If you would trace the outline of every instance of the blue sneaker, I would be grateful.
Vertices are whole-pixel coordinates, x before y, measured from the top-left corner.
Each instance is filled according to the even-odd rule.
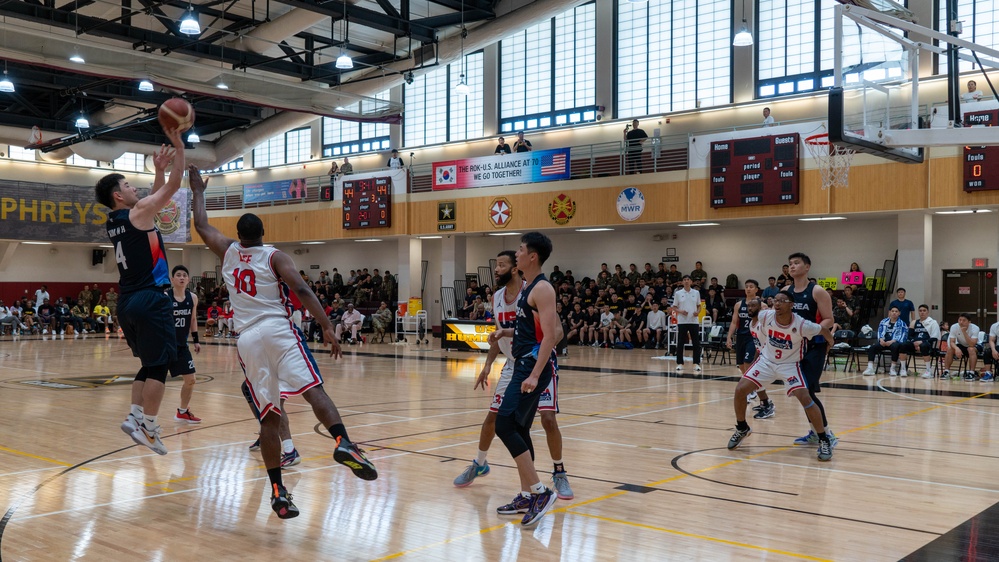
[[[301,460],[301,457],[296,448],[291,451],[292,452],[287,453],[283,453],[280,465],[281,468],[284,468],[300,464]]]
[[[993,382],[994,380],[993,372],[987,371],[985,372],[984,372],[981,378],[981,382]]]
[[[530,496],[525,497],[523,494],[518,493],[518,495],[508,504],[498,507],[496,512],[500,515],[512,515],[524,513],[525,515],[529,511],[532,505],[532,497]]]
[[[487,461],[484,461],[484,464],[480,466],[474,459],[472,462],[453,482],[455,487],[463,488],[471,484],[475,478],[486,475],[491,471]]]
[[[799,445],[818,444],[819,440],[817,434],[812,430],[810,430],[807,435],[798,438],[794,440],[793,445]],[[832,436],[830,436],[830,441],[832,441]]]

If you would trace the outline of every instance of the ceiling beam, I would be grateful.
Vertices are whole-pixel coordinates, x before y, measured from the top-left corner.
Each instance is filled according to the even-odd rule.
[[[350,22],[374,29],[390,33],[398,37],[409,35],[414,39],[426,43],[434,42],[438,36],[434,28],[397,18],[380,12],[356,6],[348,6],[346,10],[347,18]],[[305,9],[337,19],[343,19],[345,10],[344,3],[336,2],[325,2],[314,0],[275,0],[281,3],[292,7]]]

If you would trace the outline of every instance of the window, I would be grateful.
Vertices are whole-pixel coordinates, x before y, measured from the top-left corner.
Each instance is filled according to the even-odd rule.
[[[77,154],[73,154],[67,159],[66,163],[70,165],[86,167],[98,167],[98,164],[96,160],[92,160],[81,157]]]
[[[617,83],[618,115],[632,117],[727,104],[731,99],[731,48],[732,28],[730,0],[706,0],[695,2],[680,0],[636,3],[618,2],[618,70]]]
[[[345,155],[361,152],[377,151],[390,148],[389,136],[390,132],[390,125],[386,123],[361,123],[328,117],[324,117],[322,121],[323,131],[323,157],[329,157]],[[390,100],[390,94],[389,89],[372,96],[380,100]],[[346,108],[348,111],[359,112],[361,101]]]
[[[306,161],[310,159],[311,153],[311,129],[307,127],[294,130],[273,137],[254,148],[254,167],[261,168]]]
[[[117,170],[122,170],[136,172],[140,172],[145,171],[145,155],[136,153],[127,152],[113,162],[113,168]]]
[[[834,65],[835,3],[821,0],[761,0],[758,7],[757,97],[772,97],[828,88],[834,84]],[[861,76],[868,81],[898,80],[908,73],[908,67],[899,44],[872,30],[844,23],[843,52],[844,81],[848,84],[859,81]],[[901,30],[893,29],[894,33],[902,34]]]
[[[231,171],[240,170],[244,168],[244,161],[242,157],[233,160],[228,162],[216,168],[209,170],[202,170],[202,173],[214,173],[227,172]]]
[[[963,23],[963,32],[958,36],[962,39],[993,48],[999,43],[999,5],[994,2],[985,2],[970,0],[958,0],[958,20]],[[937,30],[942,33],[947,33],[946,0],[937,0],[939,4]],[[962,59],[959,63],[959,68],[961,72],[980,69],[978,65]],[[938,73],[947,74],[947,60],[946,55],[938,55]],[[966,54],[971,54],[966,48],[961,50]],[[989,92],[987,86],[983,92]],[[980,85],[984,82],[979,80]]]
[[[35,150],[28,150],[21,147],[10,145],[9,148],[9,155],[11,159],[22,160],[28,160],[32,161],[36,160],[35,154]]]
[[[404,146],[417,146],[442,143],[483,137],[483,52],[476,52],[465,56],[465,76],[470,92],[466,97],[455,93],[454,88],[459,82],[462,69],[460,61],[433,70],[415,78],[412,84],[407,84],[404,89],[406,116],[404,123]]]
[[[596,32],[595,3],[589,3],[565,12],[502,40],[500,47],[500,72],[501,78],[500,129],[505,132],[517,130],[542,128],[596,120],[596,76]]]

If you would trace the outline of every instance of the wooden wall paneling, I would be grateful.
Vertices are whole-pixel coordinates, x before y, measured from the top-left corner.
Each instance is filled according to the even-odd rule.
[[[967,193],[963,189],[963,155],[949,158],[938,158],[930,160],[931,166],[929,176],[929,198],[928,207],[933,208],[985,205],[999,205],[999,191],[988,191]]]
[[[848,188],[830,188],[831,212],[838,214],[860,212],[921,209],[927,206],[927,179],[929,166],[927,162],[920,164],[906,164],[887,161],[883,164],[858,166],[851,167]]]
[[[800,201],[797,205],[770,205],[715,209],[710,207],[709,178],[698,179],[689,181],[689,220],[696,221],[777,216],[820,215],[829,213],[829,194],[822,189],[818,170],[802,170],[799,189]]]

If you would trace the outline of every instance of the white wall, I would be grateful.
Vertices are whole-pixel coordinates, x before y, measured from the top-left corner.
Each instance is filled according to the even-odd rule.
[[[55,244],[51,245],[18,245],[14,252],[13,256],[0,272],[0,281],[68,282],[95,283],[103,284],[117,282],[119,278],[112,250],[105,257],[104,263],[96,266],[92,266],[92,250],[97,248],[98,244],[88,245]]]
[[[927,304],[942,306],[942,269],[970,269],[973,257],[988,257],[990,268],[999,267],[999,217],[995,213],[967,215],[933,215],[933,263],[932,270],[937,279],[933,279],[932,302]]]

